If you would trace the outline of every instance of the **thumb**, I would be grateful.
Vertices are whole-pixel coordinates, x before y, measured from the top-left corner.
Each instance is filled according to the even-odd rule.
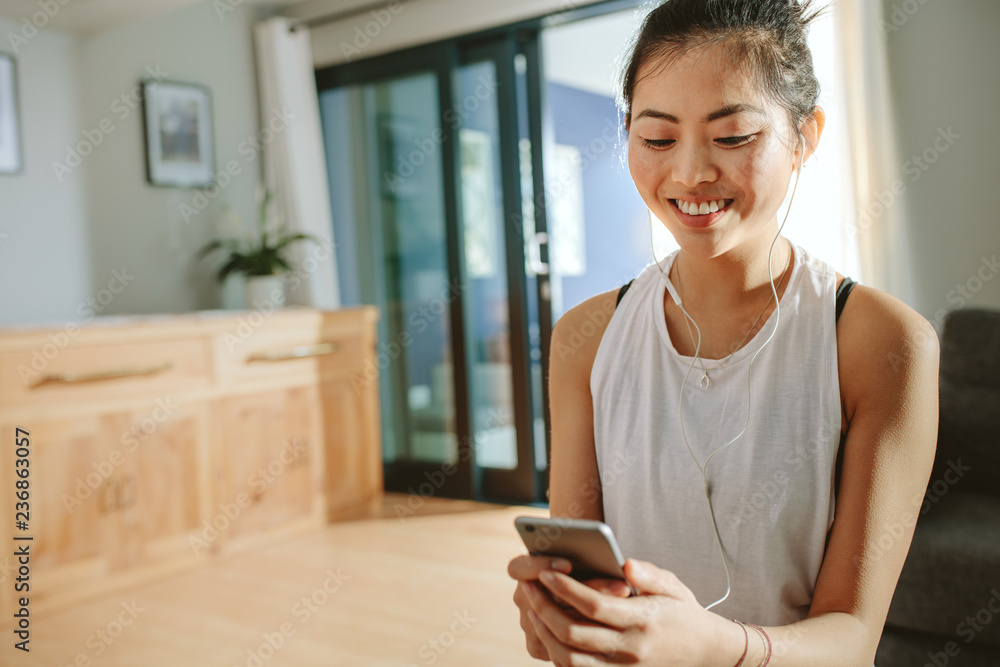
[[[624,570],[627,578],[640,594],[655,595],[663,595],[675,598],[682,598],[687,589],[672,572],[660,568],[649,562],[628,558]]]

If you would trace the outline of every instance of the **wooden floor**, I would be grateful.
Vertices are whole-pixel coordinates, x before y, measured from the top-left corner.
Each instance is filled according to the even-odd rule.
[[[425,667],[513,667],[544,664],[527,656],[512,596],[514,585],[505,572],[508,559],[525,551],[513,527],[513,518],[521,513],[547,517],[547,510],[442,500],[429,500],[415,516],[398,516],[396,506],[407,502],[407,496],[389,495],[380,516],[328,525],[321,531],[294,538],[69,610],[33,620],[29,655],[12,648],[13,637],[6,633],[0,646],[0,665],[163,667]]]

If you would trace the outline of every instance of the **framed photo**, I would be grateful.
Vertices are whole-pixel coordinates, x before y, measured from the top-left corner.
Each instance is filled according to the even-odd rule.
[[[195,84],[149,79],[142,80],[144,128],[147,160],[147,178],[153,186],[206,188],[211,186],[214,178],[214,143],[210,94],[206,87]]]
[[[6,53],[0,52],[0,174],[18,174],[22,169],[19,109],[16,73],[16,63],[14,57]]]

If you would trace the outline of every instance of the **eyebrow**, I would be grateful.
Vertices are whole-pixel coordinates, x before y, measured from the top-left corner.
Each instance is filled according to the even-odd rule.
[[[764,115],[764,111],[758,107],[747,103],[732,104],[710,113],[703,119],[702,123],[709,123],[722,118],[744,112]],[[648,117],[665,120],[676,124],[680,123],[679,119],[674,115],[652,109],[645,109],[636,116],[635,121]]]

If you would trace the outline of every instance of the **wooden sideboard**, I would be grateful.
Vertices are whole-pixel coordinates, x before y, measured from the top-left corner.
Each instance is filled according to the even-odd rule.
[[[215,311],[167,316],[104,318],[63,326],[0,329],[0,555],[0,624],[9,625],[16,606],[14,545],[30,545],[30,614],[43,613],[192,565],[320,526],[325,522],[363,512],[380,503],[383,491],[378,379],[374,367],[378,310],[373,307],[327,311],[293,307],[275,311]],[[16,429],[28,432],[30,512],[27,531],[16,526]]]

